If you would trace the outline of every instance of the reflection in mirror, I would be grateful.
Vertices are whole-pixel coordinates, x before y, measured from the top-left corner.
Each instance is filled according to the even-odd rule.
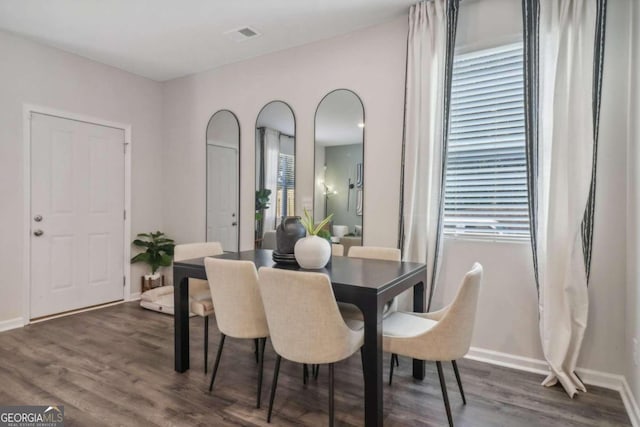
[[[327,229],[331,234],[333,242],[342,244],[347,255],[349,247],[362,244],[364,172],[363,164],[364,150],[364,108],[360,99],[353,91],[340,89],[331,92],[322,99],[317,108],[315,119],[315,179],[314,202],[314,219],[316,223],[333,213],[332,225]]]
[[[256,222],[255,235],[255,248],[270,249],[276,249],[275,232],[283,217],[294,215],[295,209],[295,119],[292,109],[285,103],[281,101],[272,101],[263,107],[258,116],[256,123],[256,179],[255,218]]]
[[[224,251],[237,252],[239,245],[239,159],[240,129],[238,120],[234,113],[227,110],[220,110],[213,115],[208,124],[206,133],[207,179],[206,202],[206,241],[219,241]]]

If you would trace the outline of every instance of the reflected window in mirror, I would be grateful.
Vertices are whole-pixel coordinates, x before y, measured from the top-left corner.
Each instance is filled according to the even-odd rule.
[[[296,162],[295,149],[295,118],[292,110],[289,105],[281,101],[272,101],[264,106],[258,115],[256,122],[256,162],[255,167],[256,173],[255,224],[255,248],[270,249],[275,249],[275,231],[284,216],[295,216],[295,204],[296,198],[295,185],[295,166]]]
[[[240,131],[239,122],[235,114],[228,110],[220,110],[213,115],[209,121],[206,132],[206,173],[207,177],[206,194],[206,240],[220,242],[224,251],[237,252],[239,248],[239,165]]]
[[[315,117],[315,155],[314,222],[319,222],[328,215],[333,214],[331,226],[327,229],[333,242],[343,244],[347,253],[349,246],[362,245],[364,188],[364,109],[362,101],[352,90],[338,89],[327,94],[318,105]]]

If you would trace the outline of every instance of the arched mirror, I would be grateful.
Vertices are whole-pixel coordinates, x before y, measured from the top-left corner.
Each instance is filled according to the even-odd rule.
[[[283,217],[295,215],[295,118],[293,112],[289,105],[281,101],[272,101],[264,106],[258,115],[256,123],[256,173],[255,220],[256,224],[255,233],[255,247],[265,249],[275,249],[275,231]]]
[[[227,110],[220,110],[213,115],[209,121],[206,132],[207,183],[206,188],[206,241],[219,241],[225,251],[237,252],[239,247],[239,165],[240,131],[239,122],[235,114]]]
[[[328,215],[333,214],[332,222],[329,231],[333,242],[345,245],[345,255],[351,246],[362,245],[363,226],[364,166],[364,106],[359,97],[351,90],[339,89],[331,92],[322,99],[317,108],[315,118],[315,178],[314,201],[314,221],[319,222]]]

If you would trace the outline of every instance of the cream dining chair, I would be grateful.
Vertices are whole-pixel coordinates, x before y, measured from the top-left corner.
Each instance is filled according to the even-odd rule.
[[[267,422],[271,419],[280,365],[282,358],[302,364],[329,364],[329,425],[334,426],[334,363],[346,359],[362,347],[364,340],[363,328],[355,329],[348,327],[339,312],[329,277],[321,273],[303,272],[262,267],[259,272],[260,289],[274,349],[277,355],[271,391]]]
[[[207,373],[208,360],[209,316],[214,313],[208,282],[206,280],[194,279],[190,278],[189,283],[190,311],[204,319],[204,372]],[[218,255],[223,253],[222,245],[218,242],[202,242],[202,243],[177,244],[174,249],[174,261],[180,261]]]
[[[452,303],[448,306],[438,311],[429,313],[416,313],[394,312],[383,321],[383,341],[384,351],[409,357],[416,359],[436,362],[441,388],[449,425],[453,426],[452,418],[441,361],[451,361],[464,405],[466,401],[456,361],[467,353],[470,347],[483,271],[482,267],[479,263],[475,263],[472,268],[465,276]],[[389,381],[390,385],[393,373],[393,362],[392,360]]]
[[[332,256],[344,256],[344,246],[340,244],[338,244],[332,243],[331,248],[332,246]]]
[[[401,262],[401,253],[400,249],[394,248],[367,246],[352,246],[349,250],[347,256],[351,258],[357,258],[372,259]],[[354,305],[346,303],[338,303],[341,312],[345,319],[357,320],[362,321],[363,317],[362,312]],[[397,310],[397,297],[395,297],[386,304],[383,310],[383,317],[385,317],[392,312]]]
[[[206,258],[204,262],[212,299],[216,315],[217,326],[221,334],[221,338],[212,373],[209,391],[212,391],[218,369],[225,340],[227,336],[234,338],[258,340],[259,367],[256,406],[260,409],[265,346],[269,331],[258,284],[258,276],[254,263],[249,261],[231,260],[212,258]]]
[[[374,259],[401,262],[401,250],[396,248],[368,246],[353,246],[349,249],[348,256],[355,258]],[[347,320],[351,321],[355,320],[359,321],[363,321],[363,315],[358,307],[352,304],[339,302],[338,305],[343,316]],[[383,309],[383,318],[387,316],[391,313],[397,310],[398,304],[397,296],[392,299],[392,300],[386,303]],[[392,362],[399,366],[399,360],[397,354],[392,354]]]

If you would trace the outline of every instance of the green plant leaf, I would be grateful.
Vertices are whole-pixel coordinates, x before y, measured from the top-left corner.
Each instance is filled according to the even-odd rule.
[[[170,266],[172,262],[172,258],[170,255],[166,254],[162,254],[160,258],[159,263],[161,266],[166,267]]]
[[[319,231],[323,229],[324,226],[330,222],[333,216],[333,213],[330,214],[330,215],[320,222],[316,228],[315,229],[313,234],[316,235],[317,235]]]
[[[131,259],[131,262],[134,263],[139,262],[143,262],[148,263],[150,259],[150,257],[149,253],[145,252],[138,254]]]
[[[144,247],[148,248],[151,247],[152,243],[153,242],[148,242],[137,239],[133,241],[132,244],[139,247]]]

